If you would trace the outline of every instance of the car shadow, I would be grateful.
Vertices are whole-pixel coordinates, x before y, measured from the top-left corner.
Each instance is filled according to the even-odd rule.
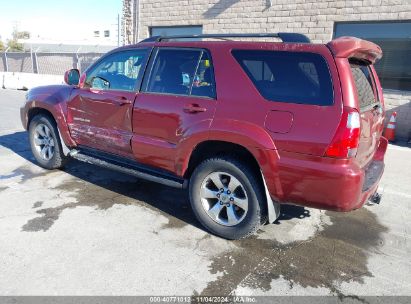
[[[95,186],[98,186],[88,190],[98,191],[99,187],[108,193],[114,193],[128,198],[137,203],[140,202],[147,207],[159,211],[170,219],[170,217],[180,221],[172,221],[175,227],[182,227],[181,223],[188,224],[204,230],[192,212],[186,190],[182,190],[143,180],[117,172],[82,162],[74,160],[67,164],[63,171],[80,180]],[[33,164],[37,166],[34,158],[32,155],[29,145],[27,132],[18,132],[0,136],[0,145],[12,151]],[[310,216],[310,211],[303,207],[291,205],[282,205],[280,217],[273,223],[278,225],[285,221],[293,219],[302,219]],[[37,176],[26,169],[22,170],[16,169],[16,173],[23,175],[23,181]],[[100,203],[93,203],[93,196],[87,196],[87,205],[95,205],[101,208],[106,208],[108,202]],[[65,184],[59,188],[66,189]],[[86,205],[84,201],[81,205]]]
[[[273,224],[279,225],[281,222],[294,219],[303,219],[311,216],[310,211],[311,210],[304,208],[306,207],[301,206],[286,204],[282,204],[284,205],[281,205],[280,215],[277,219]]]

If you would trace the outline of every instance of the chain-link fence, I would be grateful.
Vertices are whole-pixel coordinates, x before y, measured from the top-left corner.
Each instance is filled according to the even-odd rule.
[[[41,52],[2,52],[0,55],[0,72],[18,72],[42,74],[55,75],[63,75],[65,71],[74,68],[76,68],[83,71],[104,53],[65,53],[61,52],[59,53],[55,52],[51,53]]]

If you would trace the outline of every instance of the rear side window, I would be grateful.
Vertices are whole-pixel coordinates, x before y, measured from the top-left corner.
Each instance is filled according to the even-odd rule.
[[[351,69],[355,85],[357,90],[358,98],[360,105],[360,109],[363,109],[367,107],[376,102],[376,99],[373,88],[373,82],[372,75],[368,66],[361,65],[351,64]]]
[[[163,48],[158,49],[146,87],[146,92],[167,94],[184,95],[203,97],[215,98],[215,91],[214,76],[210,57],[207,51],[195,49],[172,49]]]
[[[214,98],[216,97],[213,70],[211,62],[211,58],[207,52],[203,51],[202,56],[197,68],[196,74],[195,74],[192,86],[191,93],[192,96],[196,96]]]
[[[185,95],[189,95],[190,90],[195,73],[197,65],[201,55],[201,50],[189,50],[159,49],[155,60],[147,87],[147,92],[172,94]]]
[[[268,51],[240,50],[233,50],[233,55],[264,98],[271,101],[295,103],[326,106],[333,104],[333,90],[331,78],[327,63],[321,55],[312,53],[302,52]]]

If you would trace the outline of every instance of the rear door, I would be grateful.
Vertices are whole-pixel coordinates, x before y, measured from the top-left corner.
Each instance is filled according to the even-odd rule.
[[[372,159],[377,148],[382,131],[384,112],[382,100],[379,95],[379,90],[376,84],[376,75],[370,65],[367,65],[360,62],[350,61],[350,66],[356,91],[361,120],[361,129],[359,146],[356,158],[361,166],[367,165]]]
[[[156,49],[151,57],[149,66],[144,79],[141,92],[137,97],[133,109],[133,133],[132,146],[134,157],[142,163],[174,172],[179,144],[194,134],[208,129],[215,112],[216,100],[214,73],[210,54],[206,49],[161,47]]]

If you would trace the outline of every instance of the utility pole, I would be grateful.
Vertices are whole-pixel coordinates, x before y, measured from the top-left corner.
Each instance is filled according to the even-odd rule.
[[[119,48],[120,44],[120,27],[121,29],[120,20],[120,14],[118,14],[117,19],[117,45]]]
[[[139,32],[140,14],[140,1],[138,0],[133,0],[133,10],[132,14],[133,18],[133,43],[137,43],[139,40]]]
[[[133,26],[134,22],[133,19],[133,4],[135,0],[123,0],[123,14],[122,19],[123,17],[122,24],[123,44],[127,45],[133,43],[134,39],[133,35],[134,31]]]

